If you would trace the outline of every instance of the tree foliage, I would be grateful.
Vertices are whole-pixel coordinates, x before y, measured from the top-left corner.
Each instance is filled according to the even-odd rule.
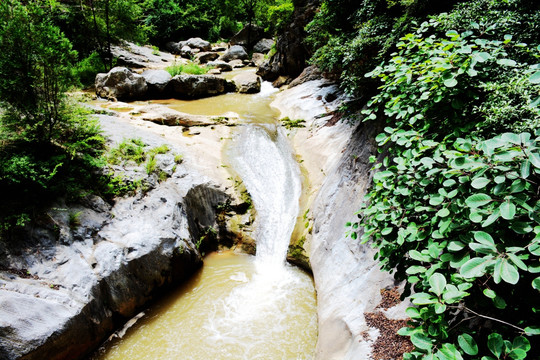
[[[368,120],[383,119],[388,125],[376,139],[386,156],[376,167],[382,170],[376,173],[364,207],[359,212],[359,222],[351,226],[364,229],[363,242],[371,240],[383,269],[394,272],[397,279],[406,281],[406,294],[410,294],[414,306],[406,310],[411,319],[410,326],[399,331],[409,337],[416,348],[406,359],[523,359],[540,354],[533,337],[539,333],[540,249],[540,134],[538,130],[540,94],[540,65],[522,62],[537,53],[507,34],[498,39],[474,24],[465,32],[450,30],[440,37],[440,22],[433,20],[421,25],[417,32],[405,35],[396,45],[397,52],[386,62],[366,75],[382,81],[379,92],[370,100],[364,114]],[[514,81],[529,91],[518,94],[506,93],[507,99],[517,100],[510,107],[529,115],[521,118],[494,115],[500,90]],[[507,132],[515,129],[526,131],[521,133]]]

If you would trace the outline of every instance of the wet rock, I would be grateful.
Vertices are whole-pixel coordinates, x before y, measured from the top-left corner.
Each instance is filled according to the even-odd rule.
[[[237,92],[242,93],[256,93],[260,92],[262,82],[261,78],[254,73],[250,72],[245,72],[235,76],[232,80],[236,85]]]
[[[216,68],[223,72],[232,71],[232,66],[228,63],[224,61],[220,60],[214,60],[216,61],[211,61],[207,63],[207,66]]]
[[[253,49],[254,52],[263,53],[268,53],[272,48],[275,45],[275,41],[271,39],[262,39],[258,42],[257,42]]]
[[[167,95],[165,90],[172,77],[168,71],[162,70],[146,70],[141,74],[144,78],[148,86],[147,97],[150,98],[159,98],[164,97]]]
[[[148,86],[143,76],[136,74],[124,67],[116,67],[106,74],[97,74],[95,83],[96,93],[100,97],[112,100],[120,100],[129,101],[144,98],[148,89]]]
[[[201,52],[195,55],[195,57],[196,61],[201,64],[207,63],[207,62],[215,60],[219,57],[219,54],[218,54],[214,52]]]
[[[306,67],[299,76],[290,83],[290,87],[298,86],[299,85],[309,81],[317,80],[322,78],[322,74],[320,70],[315,65],[311,65],[311,66]]]
[[[183,98],[202,98],[221,94],[226,92],[226,80],[221,77],[213,75],[176,75],[169,83],[167,89],[174,97]]]
[[[183,113],[162,105],[157,104],[153,104],[137,109],[140,114],[139,118],[146,121],[149,121],[163,125],[172,126],[199,126],[214,125],[215,123],[209,117],[205,116]]]
[[[276,80],[273,81],[272,85],[277,88],[279,88],[290,83],[291,80],[289,76],[287,76],[281,75],[283,76],[279,76]]]
[[[193,49],[199,49],[199,50],[204,52],[209,51],[212,49],[211,43],[198,37],[194,38],[189,38],[184,44]]]
[[[241,60],[248,59],[248,55],[246,51],[243,46],[237,45],[233,45],[222,55],[218,59],[223,61],[228,62],[232,60],[240,59]]]

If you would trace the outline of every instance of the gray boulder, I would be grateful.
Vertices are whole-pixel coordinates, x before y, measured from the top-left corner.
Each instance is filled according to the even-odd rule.
[[[192,48],[186,45],[185,45],[180,49],[179,53],[181,57],[190,59],[194,54],[194,52]]]
[[[212,48],[210,43],[209,42],[197,37],[198,38],[191,38],[186,41],[185,44],[186,45],[193,49],[199,49],[202,51],[210,51]]]
[[[237,60],[232,60],[228,63],[234,68],[232,69],[242,68],[246,66],[246,65],[242,60],[236,59]]]
[[[243,60],[248,59],[248,55],[246,51],[243,46],[238,45],[234,45],[229,48],[224,54],[219,57],[219,60],[229,62],[229,61],[238,59]]]
[[[232,71],[233,67],[228,63],[224,61],[220,60],[216,60],[207,63],[207,66],[216,68],[223,72]]]
[[[219,57],[219,54],[218,54],[214,52],[201,52],[195,55],[196,62],[197,61],[201,64],[207,63],[207,62],[215,60]]]
[[[144,77],[134,73],[128,69],[123,67],[115,67],[106,74],[102,73],[97,75],[95,83],[96,93],[100,97],[112,100],[120,100],[125,101],[141,99],[145,97],[148,89],[148,86]]]
[[[232,79],[236,86],[237,92],[242,93],[256,93],[260,92],[262,82],[261,78],[254,73],[250,72],[247,72],[239,74]]]
[[[253,50],[254,52],[263,53],[268,53],[272,48],[275,44],[275,41],[271,39],[262,39],[254,46]]]
[[[226,92],[226,80],[221,77],[213,75],[190,75],[185,74],[181,75],[178,75],[171,79],[167,88],[167,89],[174,97],[183,98],[200,98],[218,95]]]
[[[148,86],[147,97],[152,98],[160,97],[165,96],[166,93],[165,90],[172,77],[167,71],[163,70],[146,70],[141,74],[144,78]]]

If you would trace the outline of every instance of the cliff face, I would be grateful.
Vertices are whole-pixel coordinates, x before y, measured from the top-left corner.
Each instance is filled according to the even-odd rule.
[[[289,137],[304,169],[306,189],[301,212],[310,223],[302,235],[305,239],[302,246],[309,257],[317,292],[319,334],[315,359],[370,359],[380,331],[367,323],[366,318],[367,313],[378,312],[377,308],[382,299],[381,290],[394,288],[393,276],[380,271],[377,263],[373,258],[374,253],[370,246],[347,236],[346,222],[357,220],[355,215],[371,182],[372,173],[369,157],[376,154],[374,138],[381,128],[374,122],[360,123],[349,123],[343,120],[336,120],[333,113],[343,99],[336,85],[324,80],[313,80],[281,92],[272,105],[281,110],[281,116],[305,120],[305,128],[292,129]],[[390,310],[389,318],[404,318],[404,303]]]
[[[319,0],[304,0],[295,2],[295,9],[293,13],[293,21],[279,36],[276,43],[276,54],[260,66],[257,73],[262,76],[264,80],[272,81],[282,75],[288,76],[294,78],[298,76],[306,66],[307,62],[311,55],[310,51],[304,44],[304,39],[306,35],[304,28],[313,18],[320,2]]]

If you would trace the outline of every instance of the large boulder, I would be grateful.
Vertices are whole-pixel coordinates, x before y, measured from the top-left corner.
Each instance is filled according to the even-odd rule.
[[[207,63],[207,66],[216,68],[223,72],[232,71],[233,67],[228,63],[224,61],[220,60],[216,60]]]
[[[268,39],[264,38],[266,39],[262,39],[254,46],[253,50],[254,52],[263,53],[268,53],[272,48],[275,44],[275,41],[271,39]]]
[[[265,35],[264,29],[256,25],[252,24],[247,26],[241,30],[230,39],[230,45],[240,45],[245,47],[249,49],[251,48],[262,39]]]
[[[195,55],[195,60],[201,64],[202,64],[206,63],[210,61],[216,60],[219,56],[220,55],[215,52],[201,52]]]
[[[167,88],[167,89],[174,97],[183,98],[200,98],[218,95],[227,92],[227,80],[221,77],[213,75],[190,75],[184,74],[182,75],[178,75],[171,79]]]
[[[166,88],[172,77],[167,71],[163,70],[146,70],[141,74],[145,80],[148,86],[147,97],[152,98],[157,98],[161,97],[166,96]]]
[[[256,93],[260,92],[262,82],[261,78],[254,73],[250,72],[245,72],[236,76],[232,79],[236,86],[237,92],[242,93]]]
[[[218,59],[227,62],[238,59],[243,60],[248,59],[248,54],[244,48],[243,46],[237,45],[233,45],[222,55]]]
[[[97,75],[95,83],[96,93],[100,97],[112,100],[120,100],[125,101],[141,99],[145,97],[148,89],[148,86],[144,77],[134,73],[130,70],[124,67],[115,67],[106,74],[102,73]]]
[[[264,62],[265,60],[265,56],[264,54],[255,52],[252,56],[252,63],[257,67],[261,66]]]
[[[211,51],[212,47],[210,43],[211,42],[209,42],[197,37],[198,38],[191,38],[186,41],[185,44],[186,45],[193,49],[199,49],[202,51]]]
[[[186,45],[185,45],[180,49],[179,53],[181,57],[185,58],[190,59],[193,57],[194,53],[193,49],[190,47]]]

